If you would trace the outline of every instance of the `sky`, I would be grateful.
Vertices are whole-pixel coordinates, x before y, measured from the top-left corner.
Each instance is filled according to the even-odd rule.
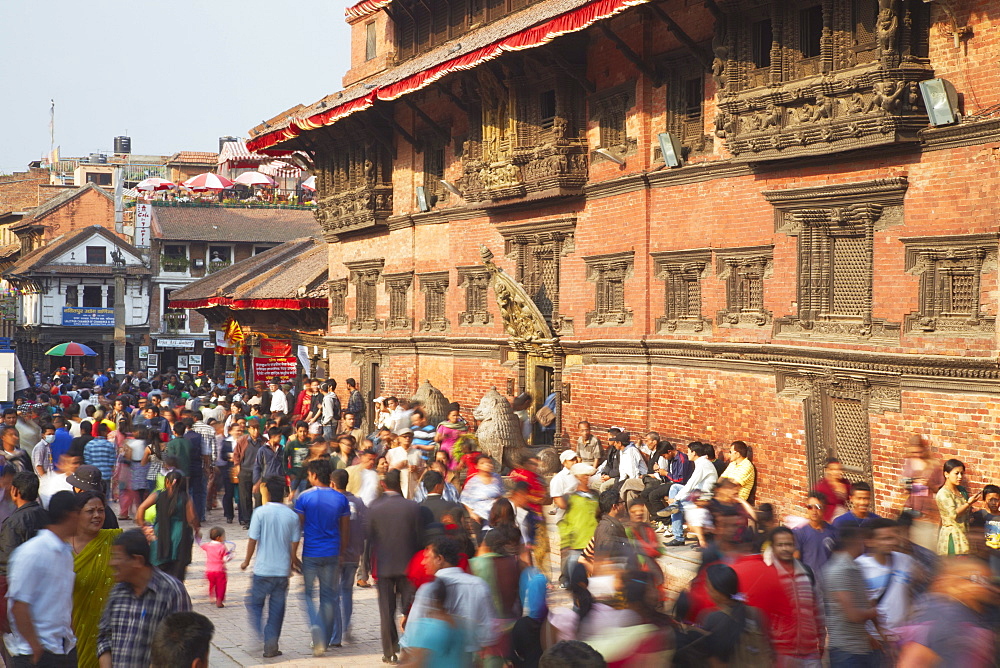
[[[299,103],[308,104],[342,88],[342,77],[349,66],[349,27],[344,20],[345,1],[266,2],[259,0],[218,0],[155,2],[149,0],[0,0],[0,88],[4,93],[0,106],[0,174],[26,170],[27,164],[49,152],[50,100],[55,100],[55,142],[64,158],[112,151],[114,136],[130,135],[133,153],[170,155],[178,151],[218,151],[218,136],[248,136],[249,129]]]

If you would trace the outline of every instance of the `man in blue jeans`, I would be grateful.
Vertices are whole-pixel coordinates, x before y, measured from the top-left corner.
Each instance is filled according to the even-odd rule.
[[[251,520],[247,553],[240,569],[247,570],[254,554],[258,550],[251,589],[246,601],[251,627],[263,634],[264,648],[264,659],[279,656],[278,644],[284,617],[290,575],[293,569],[298,570],[301,566],[297,556],[301,532],[299,518],[293,510],[284,505],[285,490],[284,481],[266,481],[269,500],[254,512]],[[268,608],[266,625],[262,624],[265,602]]]
[[[349,476],[347,470],[339,469],[331,472],[331,481],[333,488],[345,496],[350,506],[350,537],[341,536],[339,614],[334,616],[334,631],[328,643],[332,646],[340,646],[343,640],[350,640],[349,631],[353,608],[353,596],[354,580],[364,548],[368,521],[368,508],[360,498],[347,491]]]
[[[334,634],[336,620],[340,615],[340,556],[342,543],[350,540],[350,504],[344,495],[330,487],[332,467],[329,459],[318,459],[307,463],[306,478],[311,487],[302,492],[295,501],[295,510],[301,519],[303,532],[302,570],[304,583],[304,595],[309,618],[314,656],[322,656]],[[319,606],[313,596],[317,578],[319,586]],[[339,641],[333,646],[341,646]]]

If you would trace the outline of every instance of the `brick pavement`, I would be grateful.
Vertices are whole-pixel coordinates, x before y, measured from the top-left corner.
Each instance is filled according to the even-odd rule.
[[[282,632],[279,644],[283,656],[267,659],[262,658],[263,646],[250,628],[244,601],[250,586],[253,565],[245,572],[238,568],[246,554],[247,533],[238,523],[226,524],[221,509],[210,511],[202,532],[207,541],[209,529],[218,525],[226,530],[226,538],[236,544],[236,553],[228,568],[229,581],[225,608],[219,609],[209,597],[204,572],[204,552],[195,545],[192,563],[187,572],[186,585],[195,609],[209,618],[216,627],[209,663],[215,668],[233,668],[237,666],[311,666],[364,668],[382,666],[378,608],[375,589],[354,588],[354,607],[351,626],[352,642],[345,642],[342,648],[330,648],[323,657],[315,658],[311,654],[309,626],[302,593],[302,576],[297,574],[292,577]],[[680,591],[690,578],[699,557],[698,553],[686,548],[668,548],[667,556],[661,561],[671,591]],[[559,537],[552,516],[546,514],[550,537],[553,580],[559,573],[558,545]],[[550,605],[568,604],[568,595],[555,588],[550,597]],[[134,523],[122,521],[122,528],[132,528]]]

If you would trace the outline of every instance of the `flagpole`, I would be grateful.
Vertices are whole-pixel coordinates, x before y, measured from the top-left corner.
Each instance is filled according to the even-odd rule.
[[[55,168],[54,164],[55,160],[54,126],[55,118],[55,104],[54,99],[50,99],[51,106],[50,107],[50,121],[49,125],[50,135],[50,148],[49,159],[50,181],[51,183],[51,175]]]

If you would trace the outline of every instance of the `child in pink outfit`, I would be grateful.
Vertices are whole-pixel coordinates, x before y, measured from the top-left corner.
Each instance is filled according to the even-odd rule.
[[[227,585],[227,574],[225,565],[232,557],[235,549],[228,546],[225,541],[225,531],[220,527],[213,527],[210,532],[210,541],[201,543],[201,547],[206,553],[206,564],[205,571],[209,586],[209,596],[215,596],[217,608],[223,608]]]

